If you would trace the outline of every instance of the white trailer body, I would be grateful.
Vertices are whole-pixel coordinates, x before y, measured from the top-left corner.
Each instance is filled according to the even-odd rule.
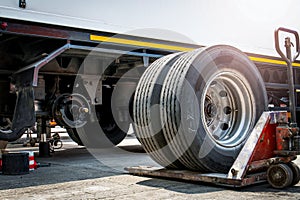
[[[218,44],[227,44],[235,46],[245,52],[248,52],[272,56],[278,56],[274,49],[273,34],[274,30],[280,26],[284,26],[293,29],[299,29],[300,25],[299,20],[299,14],[300,2],[296,0],[263,0],[265,1],[255,0],[250,1],[244,0],[212,0],[208,1],[202,0],[192,0],[184,1],[180,0],[150,1],[146,1],[132,0],[128,1],[116,0],[88,0],[84,1],[76,0],[60,0],[42,1],[36,0],[24,1],[27,7],[23,8],[19,7],[19,0],[2,0],[0,4],[0,17],[57,25],[123,34],[134,35],[179,42],[192,43],[207,46]]]

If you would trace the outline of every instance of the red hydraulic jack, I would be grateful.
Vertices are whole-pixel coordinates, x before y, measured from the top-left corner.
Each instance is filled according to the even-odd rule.
[[[300,180],[300,168],[293,162],[300,153],[300,142],[299,129],[296,122],[295,93],[293,75],[292,63],[298,56],[300,52],[298,32],[283,28],[279,28],[275,33],[275,38],[276,50],[287,63],[288,68],[288,72],[290,112],[285,111],[279,112],[264,112],[253,129],[250,135],[235,161],[227,174],[219,173],[202,173],[185,170],[172,170],[150,167],[130,167],[125,169],[130,173],[135,175],[168,178],[200,182],[204,182],[233,187],[241,187],[268,181],[271,186],[275,188],[283,188],[297,184]],[[292,43],[289,38],[285,38],[286,56],[280,51],[278,35],[280,31],[289,33],[294,35],[296,39],[296,56],[292,59],[291,52]]]
[[[255,126],[240,153],[227,174],[219,173],[202,173],[185,170],[171,170],[152,167],[133,167],[125,168],[132,174],[156,177],[160,177],[199,182],[206,182],[224,186],[237,187],[241,187],[263,182],[267,181],[275,188],[282,188],[294,185],[298,183],[300,179],[300,170],[298,166],[291,161],[295,160],[299,151],[299,143],[298,128],[291,128],[288,124],[288,112],[264,112]]]

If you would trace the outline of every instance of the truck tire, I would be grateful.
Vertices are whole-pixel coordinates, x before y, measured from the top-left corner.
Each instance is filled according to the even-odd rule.
[[[106,120],[98,121],[99,125],[98,126],[93,123],[89,123],[85,126],[87,127],[77,128],[79,129],[79,133],[83,133],[84,137],[86,138],[87,135],[89,135],[88,139],[86,139],[85,138],[83,143],[80,137],[76,128],[68,128],[66,129],[68,134],[71,139],[79,145],[86,146],[90,146],[88,145],[93,144],[92,146],[94,146],[93,141],[96,141],[95,138],[91,137],[91,134],[94,134],[98,136],[97,141],[97,147],[105,148],[108,147],[114,146],[120,143],[126,137],[127,133],[121,130],[114,120],[114,119],[109,116],[112,114],[103,113],[103,116],[106,116]],[[104,135],[100,133],[99,132],[99,128],[101,128],[104,134]],[[122,127],[126,127],[127,124],[123,124]],[[129,124],[128,126],[127,130],[129,128]],[[95,132],[95,131],[99,133],[93,133]]]
[[[258,70],[245,54],[233,47],[222,45],[199,49],[172,58],[170,62],[156,62],[155,70],[150,66],[141,79],[137,87],[134,103],[134,120],[139,131],[136,131],[137,136],[151,157],[159,163],[167,164],[160,159],[171,162],[172,166],[179,168],[183,166],[188,169],[204,172],[227,172],[230,168],[249,135],[257,120],[266,108],[267,100],[264,83]],[[159,76],[164,79],[160,87],[154,87],[152,76]],[[149,125],[153,127],[154,119],[159,119],[161,130],[154,133]],[[159,108],[156,112],[151,112],[151,106],[149,102],[156,102]],[[151,97],[143,96],[149,86],[153,85],[151,91]],[[163,74],[159,69],[165,69]],[[164,140],[163,145],[153,145],[162,143]]]
[[[127,134],[127,132],[129,128],[129,123],[125,122],[116,122],[116,120],[114,118],[110,109],[105,109],[104,107],[104,110],[98,113],[101,113],[97,116],[100,116],[98,120],[101,128],[103,131],[105,135],[112,145],[116,145],[123,141]],[[109,145],[103,145],[106,146],[111,146]],[[122,128],[122,129],[120,128],[121,126]]]
[[[76,130],[76,128],[66,128],[67,132],[69,136],[73,141],[79,145],[83,146],[84,145],[81,140]]]
[[[137,87],[134,97],[133,102],[133,113],[134,127],[137,138],[142,144],[145,150],[156,162],[165,167],[170,168],[183,168],[180,163],[172,152],[168,146],[165,138],[161,129],[159,109],[156,105],[158,105],[162,87],[162,85],[166,75],[170,69],[172,61],[177,58],[181,54],[171,54],[155,61],[152,65],[148,67],[142,76]]]
[[[91,112],[94,116],[89,118],[84,126],[76,128],[67,128],[67,131],[71,139],[79,145],[82,145],[87,147],[104,148],[111,147],[116,145],[120,143],[126,136],[128,132],[124,131],[129,129],[129,122],[125,121],[126,122],[116,122],[112,113],[111,100],[112,93],[113,89],[111,88],[103,88],[103,105],[97,105],[91,108]],[[81,96],[88,96],[88,94],[84,92],[80,91],[80,94],[84,94]]]

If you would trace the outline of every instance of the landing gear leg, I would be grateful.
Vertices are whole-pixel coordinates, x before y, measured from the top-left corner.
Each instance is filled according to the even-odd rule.
[[[48,119],[47,121],[45,118],[39,118],[37,121],[37,129],[38,137],[40,138],[39,147],[39,157],[50,157],[50,146],[48,140],[49,137],[50,139],[51,131],[50,127],[47,124]]]

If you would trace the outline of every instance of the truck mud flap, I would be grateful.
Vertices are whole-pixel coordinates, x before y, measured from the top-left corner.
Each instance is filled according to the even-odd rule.
[[[20,138],[27,128],[31,127],[34,125],[35,121],[34,100],[34,94],[32,85],[27,87],[19,88],[18,92],[15,94],[17,95],[16,106],[14,112],[11,129],[7,130],[0,129],[0,140],[9,141],[14,141]]]

